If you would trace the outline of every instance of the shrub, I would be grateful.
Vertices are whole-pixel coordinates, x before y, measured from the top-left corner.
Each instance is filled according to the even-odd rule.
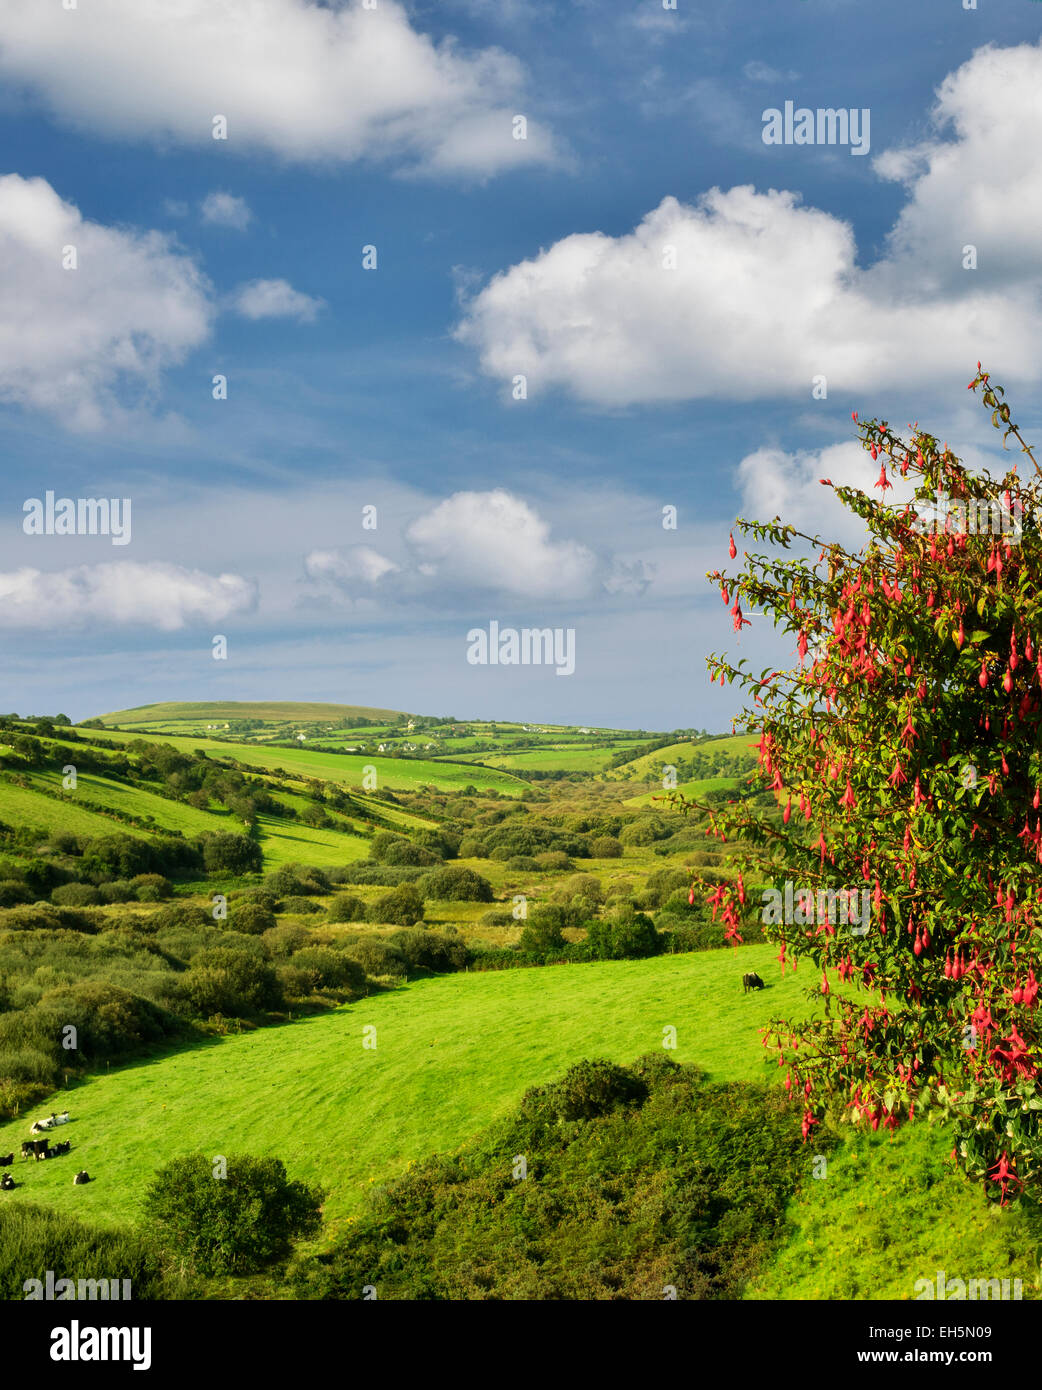
[[[132,882],[128,880],[112,880],[98,885],[98,890],[104,903],[108,904],[115,903],[123,903],[135,900],[137,895]]]
[[[98,888],[86,883],[68,883],[52,890],[52,899],[58,906],[84,907],[100,905],[105,900]]]
[[[362,938],[348,947],[344,954],[360,963],[368,976],[375,978],[386,976],[404,976],[407,972],[406,961],[400,952],[387,942],[377,937]]]
[[[663,825],[660,816],[646,816],[630,823],[621,830],[618,838],[621,845],[626,846],[646,846],[666,837],[669,833]]]
[[[425,876],[421,883],[423,895],[427,898],[438,900],[491,902],[494,898],[493,886],[487,879],[468,868],[458,865],[451,865],[437,870]]]
[[[304,971],[312,981],[311,988],[347,990],[360,995],[365,990],[366,970],[358,960],[347,953],[324,946],[310,946],[296,952],[291,959],[292,968]]]
[[[636,912],[632,909],[618,908],[607,921],[592,921],[587,928],[587,939],[592,957],[599,959],[628,959],[648,957],[660,953],[664,944],[651,919],[643,913]]]
[[[322,905],[305,896],[291,896],[285,898],[280,905],[280,911],[285,913],[306,914],[317,914],[323,911]]]
[[[598,836],[591,839],[590,844],[590,853],[592,858],[617,858],[623,856],[623,848],[619,839],[612,836]]]
[[[539,869],[545,872],[565,871],[575,868],[573,863],[566,852],[557,850],[543,852],[535,855],[535,860]]]
[[[229,915],[228,924],[235,931],[257,936],[277,926],[276,914],[260,903],[247,901],[239,901],[231,904]]]
[[[433,931],[406,929],[394,933],[389,940],[411,970],[422,969],[438,972],[450,972],[462,969],[467,964],[468,952],[461,938]]]
[[[263,855],[259,844],[246,836],[230,832],[218,831],[207,833],[200,837],[205,871],[209,874],[224,872],[240,875],[251,872],[259,872],[263,866]]]
[[[327,918],[330,922],[341,923],[361,922],[365,920],[366,910],[366,902],[361,898],[351,893],[338,893],[332,899],[327,911]]]
[[[196,1015],[206,1018],[216,1014],[245,1017],[259,1011],[282,1008],[284,1000],[274,969],[266,962],[243,950],[216,947],[199,952],[192,960],[191,967],[180,976],[177,984],[180,997]]]
[[[405,884],[387,893],[383,894],[368,906],[366,916],[368,921],[375,923],[387,923],[395,925],[410,926],[423,919],[424,901],[417,888],[412,885]]]
[[[0,880],[0,908],[6,908],[24,904],[28,904],[34,902],[34,895],[23,882],[11,879]]]
[[[290,1253],[293,1239],[317,1235],[321,1223],[320,1210],[324,1195],[321,1190],[296,1180],[290,1181],[280,1160],[239,1154],[228,1155],[226,1176],[216,1177],[211,1159],[202,1153],[176,1159],[159,1170],[145,1197],[145,1217],[178,1258],[185,1258],[204,1275],[253,1273]]]
[[[264,931],[261,939],[265,949],[272,958],[289,957],[312,939],[308,930],[299,924],[286,922]]]
[[[135,888],[138,900],[151,902],[164,900],[172,896],[173,890],[172,885],[166,877],[156,873],[143,873],[135,876],[131,881]]]

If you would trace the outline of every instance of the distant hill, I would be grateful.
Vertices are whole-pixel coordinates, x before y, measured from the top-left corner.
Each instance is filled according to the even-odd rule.
[[[224,721],[250,719],[270,721],[333,721],[347,723],[359,718],[387,721],[406,716],[400,711],[379,708],[327,703],[265,701],[254,702],[221,701],[217,702],[162,702],[109,713],[98,716],[106,725],[126,727],[170,721]]]

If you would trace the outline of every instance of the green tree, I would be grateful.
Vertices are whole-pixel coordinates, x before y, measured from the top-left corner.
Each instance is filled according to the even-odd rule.
[[[281,1159],[228,1154],[226,1174],[203,1153],[176,1158],[157,1172],[145,1198],[145,1218],[175,1254],[190,1263],[200,1274],[250,1274],[289,1256],[294,1240],[312,1237],[320,1230],[323,1191],[300,1180],[289,1180]]]

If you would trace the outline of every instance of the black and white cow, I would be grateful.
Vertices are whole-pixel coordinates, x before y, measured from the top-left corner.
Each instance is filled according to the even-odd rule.
[[[761,978],[754,972],[750,972],[743,975],[743,992],[748,993],[750,989],[763,989],[765,986]]]

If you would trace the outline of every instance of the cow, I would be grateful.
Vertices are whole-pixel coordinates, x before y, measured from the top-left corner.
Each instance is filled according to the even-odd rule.
[[[68,1153],[71,1149],[71,1141],[64,1141],[57,1144],[50,1151],[48,1157],[62,1156]]]
[[[82,1170],[73,1177],[73,1185],[80,1185],[88,1183],[91,1180],[87,1170]]]
[[[33,1141],[23,1141],[21,1147],[22,1160],[25,1160],[34,1155],[34,1145]]]
[[[49,1120],[33,1122],[29,1133],[36,1135],[44,1133],[51,1128],[51,1124]]]
[[[748,993],[750,989],[763,989],[765,986],[761,978],[754,972],[750,972],[743,975],[743,992]]]
[[[46,1138],[33,1141],[33,1146],[34,1160],[39,1161],[42,1159],[47,1159],[50,1155],[49,1142]]]
[[[0,1156],[0,1166],[11,1166],[13,1163],[14,1155],[13,1151],[6,1156]]]
[[[0,1179],[0,1189],[5,1191],[14,1190],[16,1185],[11,1174],[5,1174]]]
[[[70,1115],[67,1109],[59,1115],[52,1112],[50,1119],[51,1128],[52,1127],[68,1123],[70,1120]]]

